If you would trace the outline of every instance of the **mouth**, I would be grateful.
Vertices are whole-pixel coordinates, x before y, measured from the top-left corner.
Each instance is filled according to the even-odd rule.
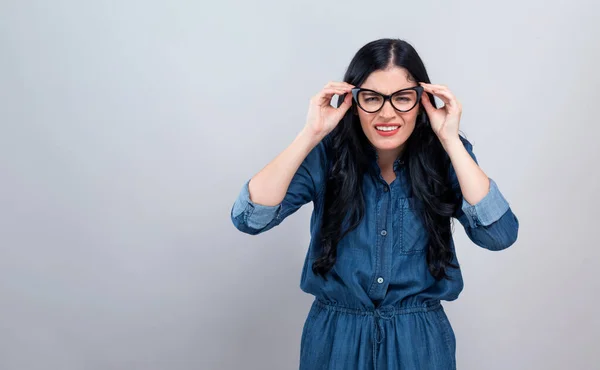
[[[401,125],[400,125],[392,123],[390,124],[379,124],[375,125],[375,129],[377,133],[383,136],[389,136],[393,135],[398,132]]]

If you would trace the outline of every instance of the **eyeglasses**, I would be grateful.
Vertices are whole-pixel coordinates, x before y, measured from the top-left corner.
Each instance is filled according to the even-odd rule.
[[[389,100],[393,108],[401,112],[407,112],[414,108],[419,102],[423,92],[423,86],[415,86],[408,88],[402,89],[393,93],[390,95],[385,95],[370,89],[358,88],[354,88],[351,90],[354,99],[362,110],[368,113],[374,113],[380,110],[384,105],[387,100]]]

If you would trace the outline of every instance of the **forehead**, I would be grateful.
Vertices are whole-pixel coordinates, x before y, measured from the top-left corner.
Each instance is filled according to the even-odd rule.
[[[389,69],[375,71],[370,74],[361,86],[361,87],[377,91],[385,94],[389,94],[404,88],[412,87],[418,85],[412,79],[412,78],[406,69],[398,67],[394,67]]]

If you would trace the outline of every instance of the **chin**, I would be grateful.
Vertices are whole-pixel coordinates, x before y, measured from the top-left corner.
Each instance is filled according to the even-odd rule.
[[[386,151],[393,151],[397,150],[404,145],[414,130],[414,126],[405,125],[400,128],[400,130],[394,134],[390,136],[384,136],[380,135],[374,127],[369,127],[367,130],[364,126],[362,130],[366,129],[366,133],[368,138],[371,143],[377,150]]]
[[[396,149],[401,146],[404,142],[405,141],[393,140],[387,140],[384,142],[380,141],[382,140],[378,140],[373,143],[373,144],[377,149],[382,150],[392,150]]]
[[[379,137],[375,132],[375,136],[370,138],[370,140],[374,147],[380,150],[394,150],[405,144],[408,138],[403,135],[397,135],[390,137]]]

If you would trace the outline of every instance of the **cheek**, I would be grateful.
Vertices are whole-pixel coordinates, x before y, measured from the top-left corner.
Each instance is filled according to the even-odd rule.
[[[416,125],[416,121],[417,117],[418,116],[414,115],[409,118],[407,117],[405,121],[406,128],[406,132],[407,130],[409,137],[412,132],[413,132]]]
[[[363,112],[359,112],[359,114],[358,114],[361,125],[361,126],[365,132],[366,132],[371,123],[372,118],[367,114]]]
[[[414,109],[409,112],[405,113],[407,114],[404,118],[406,123],[414,125],[415,122],[418,117],[418,110]]]

